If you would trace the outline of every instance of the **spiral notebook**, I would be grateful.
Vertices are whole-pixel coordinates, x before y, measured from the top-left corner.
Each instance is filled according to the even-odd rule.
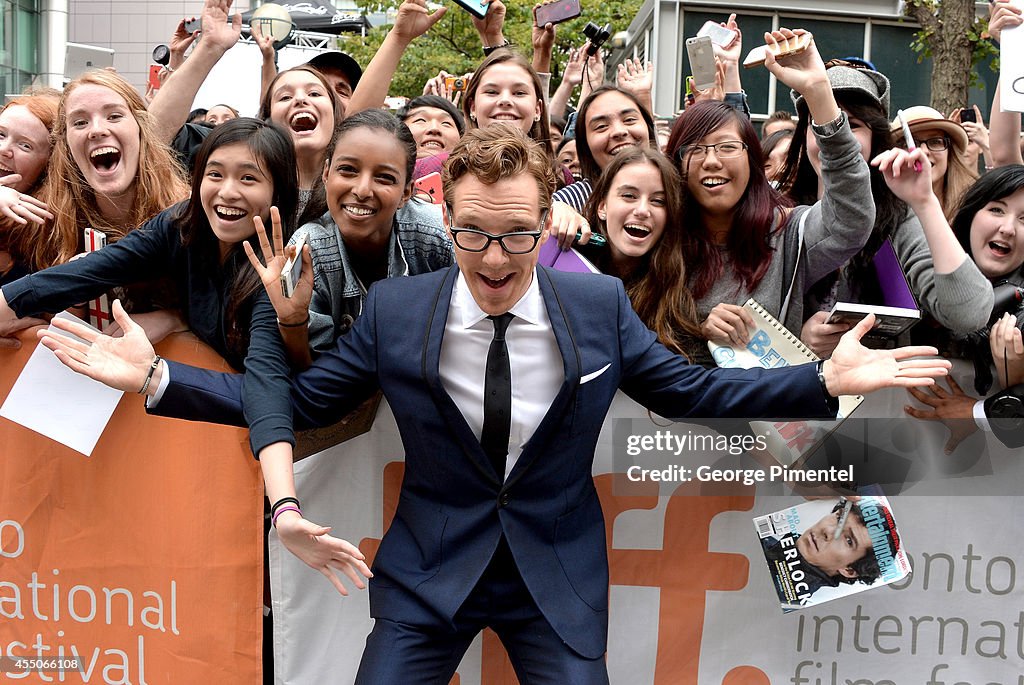
[[[745,346],[722,345],[709,341],[708,346],[718,368],[776,368],[819,361],[819,357],[752,297],[743,306],[757,325]],[[840,396],[837,420],[833,422],[811,421],[770,422],[766,421],[751,421],[751,430],[768,432],[768,450],[783,466],[791,466],[812,453],[824,438],[838,427],[863,401],[863,396]]]

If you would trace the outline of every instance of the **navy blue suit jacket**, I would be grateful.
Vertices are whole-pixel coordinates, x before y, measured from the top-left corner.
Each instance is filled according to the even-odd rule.
[[[337,420],[380,387],[394,412],[406,453],[406,469],[396,515],[376,555],[370,589],[371,615],[414,624],[451,621],[485,569],[502,535],[506,537],[526,585],[548,621],[568,645],[585,657],[595,658],[606,652],[608,577],[603,516],[591,473],[597,438],[615,392],[620,389],[649,409],[667,417],[834,417],[812,365],[767,371],[709,370],[691,365],[659,344],[633,311],[619,279],[538,269],[539,286],[563,360],[564,381],[553,403],[503,484],[456,405],[444,390],[439,373],[440,352],[457,266],[431,274],[381,281],[370,290],[362,316],[334,348],[294,380],[292,396],[296,425],[324,425]],[[173,365],[170,385],[159,405],[160,413],[208,421],[239,422],[238,380]],[[290,436],[290,431],[264,426],[251,428],[254,450]],[[607,370],[581,385],[581,378],[607,366]]]

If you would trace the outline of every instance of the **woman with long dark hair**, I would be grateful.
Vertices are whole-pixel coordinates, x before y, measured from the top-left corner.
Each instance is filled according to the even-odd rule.
[[[686,204],[682,221],[690,236],[686,252],[691,290],[695,299],[703,337],[719,342],[746,343],[753,323],[741,306],[751,296],[793,331],[798,331],[803,321],[803,297],[807,287],[840,266],[863,245],[875,214],[868,186],[869,172],[845,113],[837,105],[822,62],[813,41],[804,53],[777,61],[770,53],[765,64],[780,80],[803,94],[816,123],[814,134],[825,160],[825,191],[820,201],[796,207],[773,188],[766,177],[760,143],[748,118],[723,102],[701,102],[687,109],[674,125],[668,146],[682,173]],[[805,32],[782,30],[769,35],[771,44]],[[701,363],[712,364],[709,352],[698,358]]]
[[[256,221],[269,222],[274,212],[292,227],[297,197],[295,154],[287,134],[272,124],[244,117],[221,124],[212,131],[199,150],[190,199],[164,211],[117,242],[80,259],[29,275],[0,289],[0,321],[47,312],[55,312],[98,295],[119,284],[168,277],[176,287],[186,321],[193,332],[225,358],[237,371],[246,371],[247,410],[262,418],[290,412],[288,396],[289,368],[273,308],[256,273],[251,269],[241,243],[255,234]],[[126,331],[134,324],[117,301],[112,308],[117,322]],[[120,388],[139,393],[140,388]]]
[[[586,218],[608,242],[605,248],[580,248],[602,272],[619,277],[623,281],[632,306],[647,326],[657,334],[660,342],[680,354],[691,357],[701,340],[694,301],[687,285],[687,270],[684,256],[685,230],[677,218],[682,215],[683,193],[678,173],[668,158],[654,148],[635,147],[616,156],[597,180],[585,212]]]

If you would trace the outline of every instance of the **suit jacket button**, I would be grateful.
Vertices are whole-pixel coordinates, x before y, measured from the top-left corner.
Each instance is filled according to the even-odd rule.
[[[502,493],[499,498],[499,507],[503,507],[507,506],[510,502],[510,497],[508,493]]]

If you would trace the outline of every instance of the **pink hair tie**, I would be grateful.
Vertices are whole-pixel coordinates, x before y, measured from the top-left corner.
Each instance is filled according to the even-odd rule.
[[[298,513],[301,518],[302,514],[300,509],[296,506],[292,505],[287,505],[278,509],[275,513],[272,519],[272,524],[276,529],[276,524],[278,519],[281,514],[287,511],[294,511]]]

